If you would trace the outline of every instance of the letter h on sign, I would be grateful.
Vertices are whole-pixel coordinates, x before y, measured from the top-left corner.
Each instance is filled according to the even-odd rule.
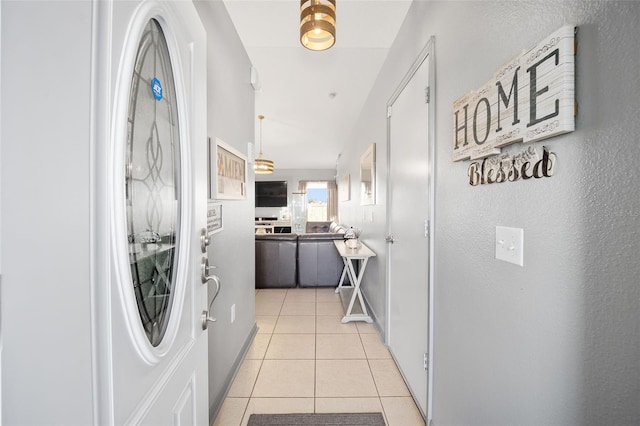
[[[459,121],[459,110],[455,111],[455,141],[456,141],[454,149],[458,149],[460,140],[459,136],[459,132],[464,129],[464,142],[462,146],[468,146],[467,129],[468,105],[463,106],[464,113],[464,121],[460,126]]]

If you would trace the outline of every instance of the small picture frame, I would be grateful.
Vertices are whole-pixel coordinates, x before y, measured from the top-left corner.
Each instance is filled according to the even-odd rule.
[[[351,193],[350,182],[350,175],[351,174],[347,173],[339,180],[338,185],[338,189],[339,201],[349,201]]]
[[[372,143],[367,149],[361,157],[360,162],[360,193],[361,197],[360,202],[361,205],[374,205],[376,202],[376,156],[375,143]]]
[[[247,157],[234,148],[216,137],[214,146],[210,150],[211,154],[210,159],[210,198],[224,200],[243,200],[247,198]]]
[[[223,203],[212,201],[208,201],[207,216],[207,235],[210,236],[223,230],[222,204]]]

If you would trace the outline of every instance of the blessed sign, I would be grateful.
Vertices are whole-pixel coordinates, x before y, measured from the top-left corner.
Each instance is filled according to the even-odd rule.
[[[472,162],[468,168],[469,184],[473,186],[488,184],[508,182],[514,182],[521,179],[526,180],[533,178],[537,179],[545,177],[551,177],[554,171],[556,162],[556,154],[550,151],[547,147],[543,147],[542,155],[540,157],[533,146],[529,146],[527,150],[515,155],[501,155],[483,159],[481,162]]]
[[[501,147],[521,141],[525,143],[532,142],[573,131],[575,127],[574,115],[575,101],[575,27],[566,26],[552,34],[532,49],[523,53],[500,68],[491,80],[481,88],[466,94],[453,103],[453,161],[483,158],[501,153]]]

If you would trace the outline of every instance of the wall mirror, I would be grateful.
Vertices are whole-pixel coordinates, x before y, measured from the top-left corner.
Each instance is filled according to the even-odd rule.
[[[375,204],[375,196],[376,190],[375,185],[376,181],[375,170],[376,172],[375,159],[375,143],[372,143],[361,157],[360,162],[360,179],[361,205],[371,205]]]

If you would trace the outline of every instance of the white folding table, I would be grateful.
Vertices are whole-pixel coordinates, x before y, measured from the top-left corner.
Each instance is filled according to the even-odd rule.
[[[369,258],[377,255],[361,242],[357,249],[351,249],[347,247],[344,240],[334,240],[334,244],[344,262],[344,266],[341,278],[338,286],[335,292],[340,294],[343,305],[345,309],[345,315],[342,319],[341,323],[347,323],[351,321],[364,321],[368,323],[373,322],[367,311],[361,292],[360,287]],[[354,261],[360,261],[358,273],[356,275]],[[347,274],[352,286],[345,286],[344,282]]]

